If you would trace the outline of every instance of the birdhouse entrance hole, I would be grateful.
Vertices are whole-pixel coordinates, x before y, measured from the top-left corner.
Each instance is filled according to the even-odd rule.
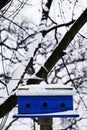
[[[60,105],[61,108],[64,108],[65,106],[64,102],[63,104],[62,102]]]
[[[28,102],[26,105],[26,108],[30,108],[30,104]]]
[[[47,105],[49,105],[45,102],[42,104],[43,108],[47,108]]]

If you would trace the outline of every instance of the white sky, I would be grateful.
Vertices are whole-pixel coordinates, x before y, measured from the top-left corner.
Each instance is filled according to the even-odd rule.
[[[38,25],[40,23],[41,13],[41,1],[43,0],[29,0],[29,4],[34,5],[32,6],[25,6],[25,7],[20,13],[20,14],[28,19],[30,20],[28,21],[33,21],[34,23]],[[18,129],[25,130],[32,130],[32,120],[28,119],[19,119],[19,121],[15,122],[10,128],[9,130],[20,130]],[[76,10],[75,8],[75,13],[76,13],[74,18],[80,17],[79,16],[82,12],[82,8],[85,9],[83,8],[87,8],[87,0],[78,0],[80,1],[79,4],[78,3]],[[51,15],[53,19],[54,17],[56,21],[57,23],[57,21],[61,23],[62,21],[62,19],[58,18],[57,18],[56,14],[58,10],[57,3],[56,5],[57,1],[55,0],[54,0],[55,2],[54,1],[52,9],[50,15],[50,17]],[[66,2],[65,6],[63,6],[64,10],[65,20],[67,23],[70,19],[71,21],[71,15],[67,7],[68,7],[68,3]],[[55,122],[54,120],[55,124],[54,122],[55,125],[54,128],[58,128],[58,123],[56,123],[61,121],[59,119],[55,120],[54,118]],[[87,128],[86,129],[85,124],[83,127],[84,122],[78,124],[80,125],[78,126],[82,127],[82,130],[86,130]],[[13,111],[12,113],[11,111],[10,116],[9,120],[8,120],[6,125],[8,125],[8,124],[12,119]],[[39,129],[39,126],[37,126],[37,129]],[[84,30],[83,28],[82,32]],[[87,30],[86,31],[87,33]],[[28,124],[30,125],[27,125]],[[60,126],[59,127],[60,129]]]

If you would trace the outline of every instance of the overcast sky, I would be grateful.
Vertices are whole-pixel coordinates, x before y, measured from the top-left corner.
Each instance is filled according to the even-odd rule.
[[[23,8],[24,9],[20,11],[21,16],[22,16],[29,20],[30,21],[34,21],[32,22],[38,25],[39,25],[41,17],[41,1],[43,0],[29,0],[29,2],[30,6],[27,6],[27,5]],[[28,119],[19,119],[19,121],[17,121],[11,126],[9,130],[20,130],[18,129],[25,130],[32,130],[32,122],[33,124],[32,120]],[[76,7],[78,7],[75,10],[75,14],[74,19],[77,19],[84,9],[87,8],[87,0],[77,0],[79,1]],[[53,19],[54,17],[56,22],[59,21],[58,25],[59,24],[60,24],[64,21],[59,17],[58,19],[57,14],[58,9],[59,11],[59,7],[57,7],[57,0],[53,0],[55,1],[53,2],[51,10],[50,15]],[[71,15],[72,9],[70,13],[68,8],[71,7],[66,1],[66,4],[64,1],[63,7],[65,18],[65,22],[69,22],[71,19]],[[10,113],[9,120],[8,120],[6,125],[8,125],[8,124],[12,119],[12,115],[15,114],[16,111],[14,109],[14,111]],[[55,125],[54,127],[58,128],[59,127],[60,129],[59,123],[58,125],[58,121],[60,124],[60,120],[58,120],[60,119],[56,120]],[[82,30],[83,33],[83,31],[87,32],[87,28],[84,27]],[[87,129],[83,127],[83,129],[81,130],[85,130]],[[39,126],[37,126],[37,129],[39,129]],[[73,3],[73,0],[72,1]],[[64,5],[65,4],[65,7]]]

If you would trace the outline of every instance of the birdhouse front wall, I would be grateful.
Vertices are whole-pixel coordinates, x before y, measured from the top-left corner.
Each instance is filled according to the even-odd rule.
[[[61,112],[71,110],[73,110],[73,96],[71,95],[64,95],[60,96],[18,96],[18,114],[37,114],[42,113],[40,114],[46,113]]]

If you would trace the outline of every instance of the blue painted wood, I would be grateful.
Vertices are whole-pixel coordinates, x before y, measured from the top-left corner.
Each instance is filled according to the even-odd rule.
[[[60,115],[56,114],[51,114],[53,115],[49,114],[51,115],[47,114],[49,115],[43,114],[45,115],[41,115],[29,114],[31,115],[27,114],[26,115],[22,114],[17,114],[19,115],[14,115],[13,118],[75,118],[79,117],[79,114],[60,114],[62,115],[58,114]]]
[[[18,96],[18,114],[41,114],[48,113],[61,112],[71,110],[73,110],[73,97],[72,95],[64,96],[66,95],[61,96],[57,95],[59,96]]]

